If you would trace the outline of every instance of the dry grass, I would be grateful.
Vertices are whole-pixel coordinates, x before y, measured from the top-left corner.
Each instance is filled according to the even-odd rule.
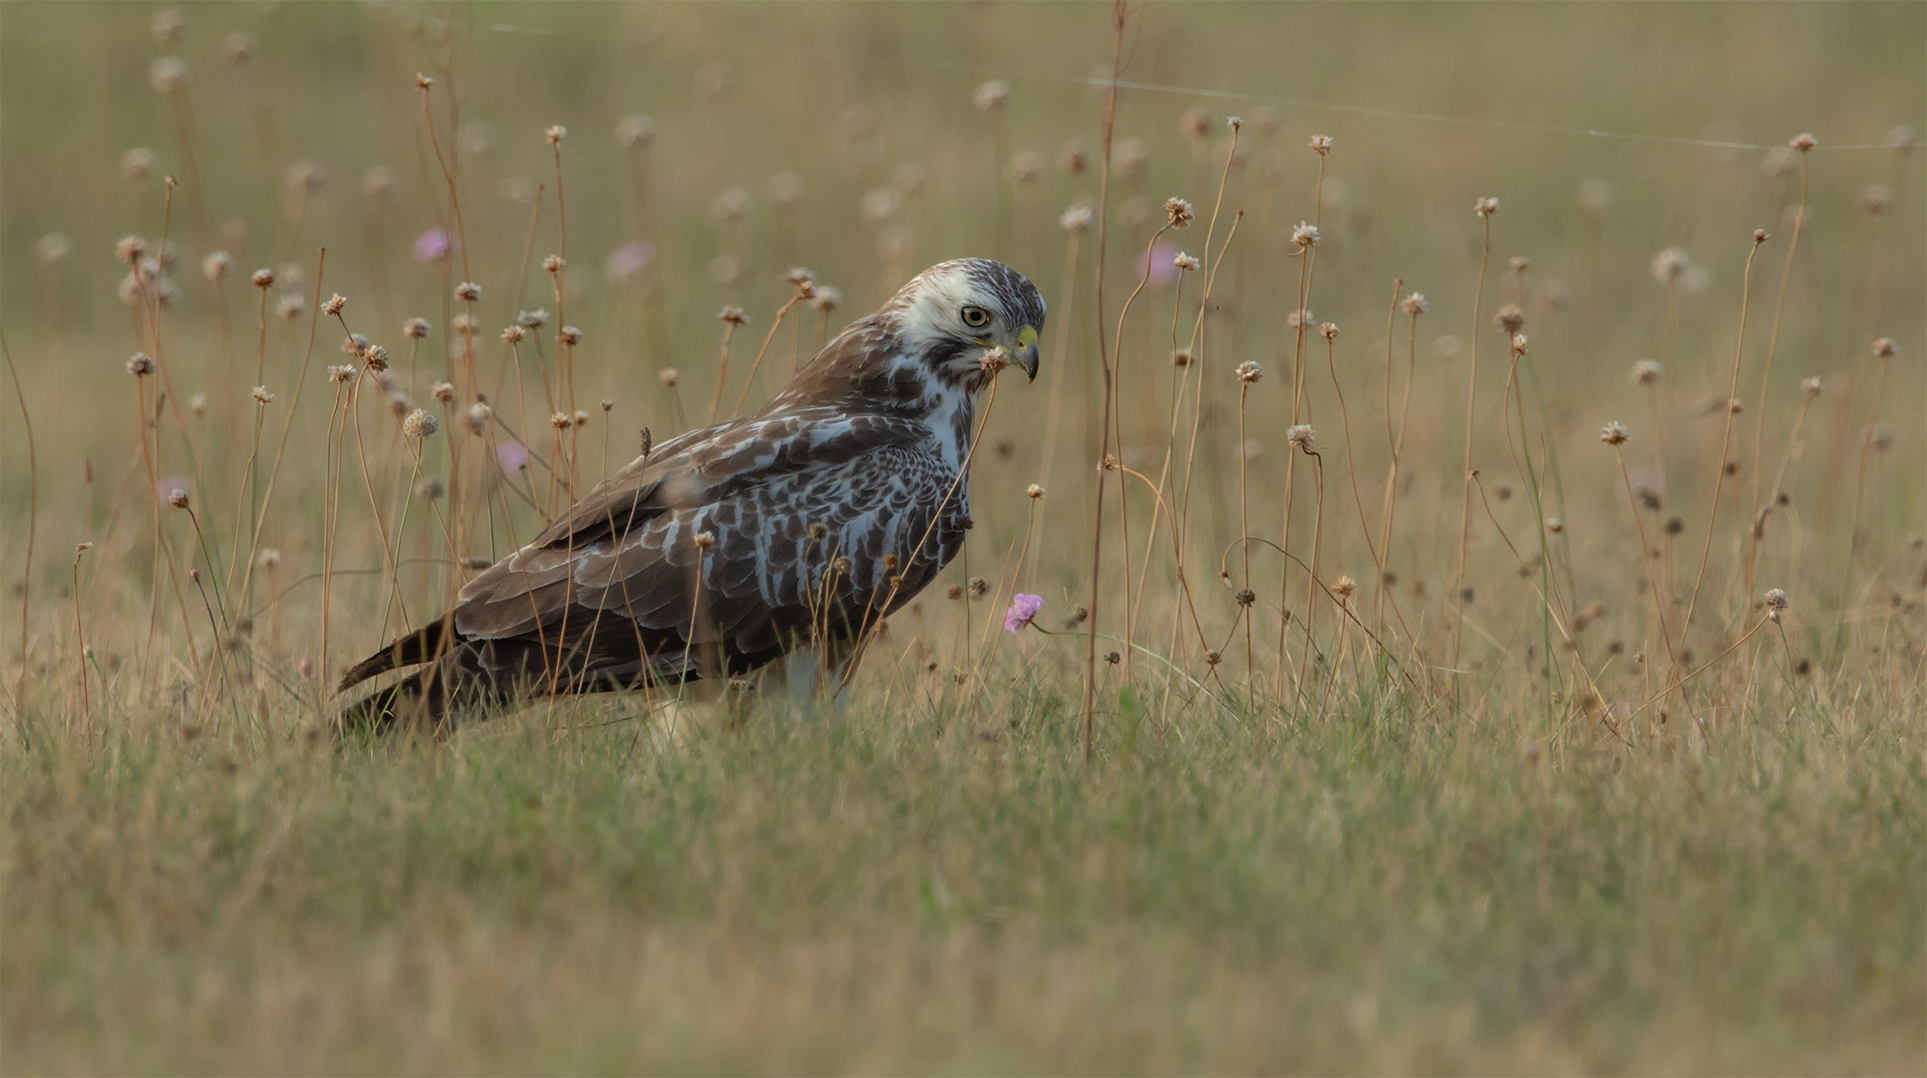
[[[9,367],[0,553],[20,613],[5,620],[7,734],[0,749],[0,1064],[6,1071],[1911,1071],[1927,1053],[1923,704],[1927,593],[1920,159],[1878,145],[1927,97],[1918,6],[1132,7],[1119,54],[1127,80],[1260,94],[1240,100],[1125,86],[1104,166],[1105,93],[1076,81],[1111,62],[1110,7],[190,7],[178,36],[147,7],[10,4],[0,11],[0,300]],[[442,605],[476,558],[500,557],[587,485],[710,408],[762,401],[823,339],[933,260],[997,255],[1033,276],[1054,306],[1039,384],[1003,386],[974,458],[971,549],[868,653],[846,711],[828,715],[775,700],[665,713],[613,697],[535,707],[436,744],[335,746],[315,736],[333,673]],[[116,295],[123,234],[179,261]],[[1004,634],[1002,607],[1016,591],[1043,595],[1042,633]],[[799,263],[842,298],[804,310],[783,270]],[[388,349],[388,382],[336,348],[349,331]],[[1076,204],[1095,207],[1104,235],[1059,227]],[[1574,126],[1756,147],[1584,136]],[[1199,219],[1167,232],[1166,197],[1190,199]],[[246,64],[222,57],[230,30],[256,35]],[[1816,149],[1764,151],[1810,129]],[[1504,119],[1493,128],[1395,114]]]

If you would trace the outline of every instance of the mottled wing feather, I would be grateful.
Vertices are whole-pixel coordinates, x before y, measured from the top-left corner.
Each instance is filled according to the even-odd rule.
[[[457,631],[469,640],[537,639],[546,648],[591,648],[608,669],[635,662],[640,647],[673,677],[687,653],[722,643],[729,654],[763,662],[824,615],[825,595],[832,625],[847,629],[891,598],[883,556],[896,552],[904,578],[891,607],[908,599],[947,561],[961,541],[964,492],[927,445],[929,426],[904,418],[808,408],[749,418],[677,438],[597,487],[531,544],[470,582],[455,615]],[[700,593],[695,586],[698,531],[716,537],[702,563]],[[929,528],[932,515],[948,490],[950,527]],[[824,540],[809,537],[812,522],[829,528]],[[850,560],[847,575],[830,569],[839,556]],[[910,554],[921,539],[925,547],[912,565]]]

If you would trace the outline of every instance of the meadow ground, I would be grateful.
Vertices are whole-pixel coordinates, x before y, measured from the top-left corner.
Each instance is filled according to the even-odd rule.
[[[0,6],[0,322],[8,369],[0,464],[5,734],[0,751],[0,1068],[9,1073],[490,1071],[1224,1072],[1918,1072],[1927,1062],[1927,553],[1923,99],[1921,5],[1131,5],[1118,44],[1111,5],[10,5]],[[659,438],[768,397],[820,341],[935,260],[998,256],[1033,276],[1053,308],[1037,383],[1006,379],[981,417],[968,550],[870,649],[842,708],[735,689],[727,705],[626,696],[539,703],[441,739],[335,740],[326,685],[633,454],[641,426]],[[1014,594],[1043,598],[1033,627],[1004,631]],[[1188,199],[1198,219],[1172,228],[1166,198]]]

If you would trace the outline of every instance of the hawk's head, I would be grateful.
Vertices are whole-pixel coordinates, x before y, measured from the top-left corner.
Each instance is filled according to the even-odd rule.
[[[898,338],[907,353],[921,361],[942,380],[976,387],[982,376],[982,355],[988,348],[999,347],[1034,380],[1039,364],[1038,343],[1047,308],[1037,288],[1022,274],[995,260],[968,258],[939,263],[915,277],[878,311],[878,319]]]

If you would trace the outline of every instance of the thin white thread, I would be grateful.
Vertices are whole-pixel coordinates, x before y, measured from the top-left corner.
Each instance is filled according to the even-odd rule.
[[[1784,147],[1785,143],[1748,143],[1464,117],[1255,94],[1119,79],[1119,88],[1324,110],[1386,118],[1454,124],[1495,129],[1649,142],[1672,145],[1762,151]],[[832,58],[857,63],[885,64],[1013,79],[1105,87],[1110,80],[1025,72],[1014,75],[976,65],[852,56],[812,51],[810,58]],[[581,38],[590,36],[506,23],[490,23],[486,28],[498,32]],[[1822,144],[1815,145],[1815,151],[1852,150],[1897,150],[1895,143]],[[733,46],[737,50],[789,56],[803,55],[792,50],[752,46]]]

